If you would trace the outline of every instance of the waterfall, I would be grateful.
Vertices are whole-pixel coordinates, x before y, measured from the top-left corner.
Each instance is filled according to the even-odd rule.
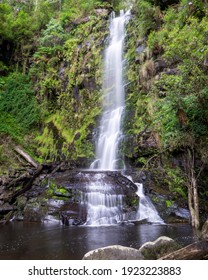
[[[104,62],[103,93],[103,111],[100,123],[99,131],[99,135],[96,147],[96,160],[91,165],[91,169],[102,170],[113,170],[118,169],[118,164],[119,160],[118,153],[118,147],[120,139],[122,135],[121,125],[125,102],[124,101],[123,70],[123,44],[125,35],[124,26],[129,13],[125,14],[122,10],[119,17],[115,17],[115,12],[112,13],[110,21],[110,32],[109,45],[105,51]],[[112,192],[113,186],[110,184],[103,184],[102,176],[97,173],[98,178],[87,187],[87,191],[83,195],[83,200],[88,204],[87,219],[86,224],[91,225],[115,224],[125,220],[125,215],[123,212],[123,196],[124,195]]]
[[[123,200],[124,196],[120,189],[115,192],[113,185],[106,181],[106,174],[97,173],[90,176],[90,184],[86,187],[85,192],[82,193],[82,201],[87,203],[88,208],[87,213],[87,219],[86,224],[95,226],[102,225],[109,225],[116,224],[126,219],[125,214],[123,211]]]
[[[123,69],[123,45],[125,34],[125,23],[129,16],[129,12],[125,13],[121,11],[120,16],[116,18],[113,12],[110,24],[110,42],[108,47],[106,50],[104,64],[105,65],[103,83],[103,92],[104,96],[103,105],[103,112],[100,124],[98,141],[96,147],[96,160],[91,166],[92,169],[96,168],[102,170],[114,170],[119,168],[119,162],[118,147],[122,134],[121,125],[125,102],[124,101]]]
[[[164,224],[164,222],[159,215],[153,204],[150,199],[146,196],[144,195],[143,186],[142,184],[137,183],[138,189],[137,194],[139,197],[140,198],[139,205],[136,218],[138,220],[146,220],[147,222],[154,223]]]
[[[113,12],[110,24],[110,36],[109,45],[106,50],[104,62],[103,95],[103,113],[101,119],[99,130],[99,135],[96,147],[96,159],[91,165],[91,169],[97,172],[94,176],[92,174],[89,184],[86,189],[82,194],[82,199],[83,203],[87,204],[87,225],[109,225],[118,223],[128,221],[128,216],[125,212],[124,195],[117,190],[115,191],[113,185],[109,182],[105,184],[102,171],[112,171],[122,169],[121,164],[122,160],[119,156],[119,145],[122,135],[122,117],[125,105],[125,96],[123,80],[123,46],[125,35],[125,24],[129,16],[129,12],[125,13],[121,12],[119,17],[115,17]],[[138,219],[146,219],[151,222],[159,221],[160,217],[154,216],[154,211],[153,206],[140,194],[140,209]],[[148,213],[152,214],[147,219]]]

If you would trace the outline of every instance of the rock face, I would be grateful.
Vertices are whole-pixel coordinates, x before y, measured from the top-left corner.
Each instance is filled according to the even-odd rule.
[[[174,240],[170,238],[165,236],[162,236],[152,242],[147,242],[142,245],[139,250],[139,251],[144,257],[144,258],[149,260],[152,259],[157,259],[161,256],[174,251],[178,249],[179,247],[179,246]]]
[[[93,250],[89,252],[84,255],[83,260],[143,260],[144,258],[141,252],[138,250],[131,248],[118,245],[113,245],[115,246],[109,246]]]
[[[129,217],[131,217],[134,221],[136,213],[139,198],[136,194],[137,186],[126,177],[119,172],[103,172],[100,174],[91,171],[73,170],[58,171],[56,167],[52,171],[47,169],[31,182],[30,177],[25,179],[26,175],[23,176],[24,181],[23,182],[18,178],[14,178],[12,185],[10,181],[4,186],[0,187],[0,218],[5,222],[5,216],[9,213],[17,220],[33,222],[42,222],[46,221],[57,222],[61,222],[65,225],[69,226],[74,225],[80,225],[85,224],[87,217],[88,194],[92,194],[95,190],[89,188],[90,183],[96,185],[98,178],[102,181],[102,185],[106,186],[106,184],[112,186],[106,190],[106,198],[111,195],[123,197],[123,208],[120,207],[123,214]],[[24,185],[21,189],[16,190],[16,181],[19,186]],[[29,182],[30,183],[29,188],[25,188]],[[104,192],[103,188],[100,193]]]

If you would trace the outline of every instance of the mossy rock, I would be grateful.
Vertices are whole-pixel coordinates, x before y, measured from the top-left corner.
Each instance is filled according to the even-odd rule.
[[[172,239],[168,237],[164,236],[159,237],[159,238],[152,242],[147,242],[142,245],[139,250],[139,252],[143,254],[144,258],[147,260],[154,260],[158,259],[162,256],[177,250],[180,249],[180,245]]]

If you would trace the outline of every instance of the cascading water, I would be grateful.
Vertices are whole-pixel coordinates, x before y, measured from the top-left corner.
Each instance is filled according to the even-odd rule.
[[[103,112],[100,125],[99,134],[96,150],[96,160],[92,163],[91,168],[97,172],[94,176],[91,174],[91,181],[82,195],[83,203],[87,204],[87,225],[103,225],[116,224],[128,220],[128,215],[125,214],[124,195],[117,190],[114,190],[114,186],[110,183],[104,183],[101,171],[113,171],[121,169],[121,159],[118,150],[119,144],[122,134],[121,126],[125,103],[123,79],[123,44],[125,36],[125,25],[126,21],[129,17],[129,12],[126,13],[122,12],[118,18],[113,12],[110,24],[110,42],[105,54],[105,66],[103,86],[104,99],[103,106]],[[148,208],[148,204],[146,202],[140,205],[144,209]],[[149,218],[148,222],[155,222],[153,218]],[[144,202],[143,197],[140,197],[141,202]],[[154,212],[152,206],[151,211]],[[136,218],[141,219],[141,217],[137,217]]]
[[[87,203],[88,208],[87,211],[87,218],[86,225],[109,225],[116,224],[124,220],[125,220],[125,213],[123,213],[123,201],[124,195],[120,190],[115,191],[113,185],[106,181],[106,175],[101,173],[90,174],[90,179],[91,183],[86,187],[85,192],[82,193],[82,201]]]
[[[103,88],[104,95],[103,112],[101,120],[98,140],[96,148],[96,159],[91,167],[103,170],[113,170],[118,169],[118,161],[119,163],[118,154],[118,149],[119,141],[122,135],[121,126],[122,116],[124,109],[124,97],[123,74],[123,43],[125,35],[124,29],[126,20],[128,19],[129,13],[124,14],[122,11],[120,17],[116,17],[113,12],[112,17],[110,24],[110,43],[105,53],[105,66]]]
[[[124,98],[123,75],[123,43],[125,35],[124,29],[129,13],[125,14],[122,10],[119,17],[115,17],[115,13],[112,13],[110,24],[110,41],[105,53],[104,67],[103,90],[104,99],[103,102],[103,112],[100,124],[98,141],[96,147],[96,160],[91,164],[91,169],[102,170],[113,170],[118,169],[118,147],[120,138],[122,134],[121,127],[122,116],[124,109]],[[103,184],[102,180],[98,180],[89,184],[88,191],[84,195],[84,201],[86,201],[88,206],[87,223],[92,225],[109,224],[115,224],[125,220],[125,215],[123,212],[123,194],[112,193],[113,186],[110,184]]]
[[[139,206],[136,217],[137,220],[145,220],[148,222],[152,223],[156,223],[163,224],[164,222],[159,215],[151,201],[148,197],[144,195],[143,189],[143,185],[138,183],[136,184],[138,187],[137,195],[140,197]]]

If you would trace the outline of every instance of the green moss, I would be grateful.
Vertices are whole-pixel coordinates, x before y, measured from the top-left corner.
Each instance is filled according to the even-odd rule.
[[[49,182],[48,187],[46,190],[46,196],[49,198],[60,199],[64,200],[64,199],[68,200],[70,196],[69,193],[69,192],[65,187],[57,185],[54,180],[53,182],[53,180]]]

